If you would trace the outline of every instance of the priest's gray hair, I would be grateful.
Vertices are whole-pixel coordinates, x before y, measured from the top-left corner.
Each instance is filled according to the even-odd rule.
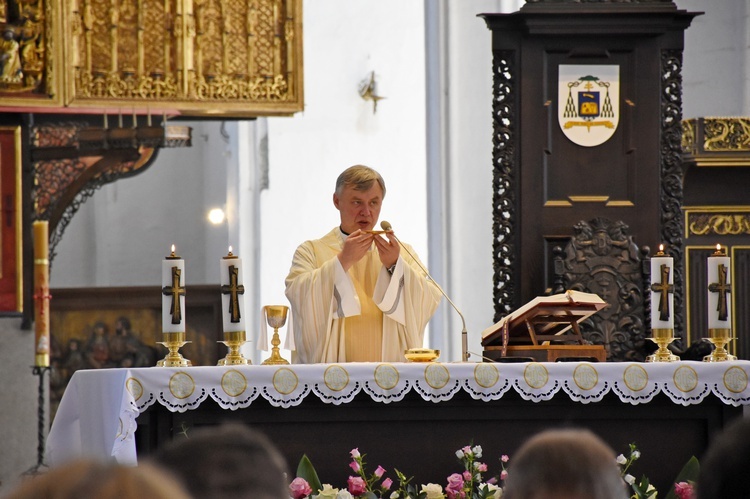
[[[345,187],[350,186],[359,191],[366,191],[370,189],[375,181],[380,185],[384,199],[386,192],[386,188],[385,183],[382,177],[378,172],[371,168],[363,165],[355,165],[348,168],[341,173],[337,179],[335,191],[337,195],[341,195]]]

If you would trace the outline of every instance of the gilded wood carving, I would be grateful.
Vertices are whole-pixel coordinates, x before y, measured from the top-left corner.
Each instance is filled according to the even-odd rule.
[[[58,2],[47,0],[0,0],[0,24],[3,28],[0,49],[4,63],[0,69],[0,95],[13,92],[14,102],[3,99],[3,104],[110,108],[114,107],[196,115],[250,116],[291,114],[303,109],[301,0],[65,0]]]

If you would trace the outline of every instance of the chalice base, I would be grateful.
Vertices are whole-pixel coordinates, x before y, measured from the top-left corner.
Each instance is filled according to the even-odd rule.
[[[192,366],[191,361],[183,357],[177,350],[191,341],[184,341],[184,333],[164,333],[165,342],[156,342],[166,347],[169,351],[165,358],[157,361],[156,367],[187,367]]]
[[[226,356],[218,361],[217,366],[246,365],[253,364],[250,360],[245,358],[240,351],[241,346],[246,342],[246,335],[245,331],[240,331],[236,332],[224,332],[224,340],[218,343],[222,343],[228,347],[229,351]]]
[[[670,330],[663,330],[661,329],[654,332],[654,338],[647,338],[658,345],[657,351],[646,357],[646,362],[673,362],[678,361],[681,359],[668,350],[667,346],[676,339],[671,333],[665,335],[666,331],[672,331]]]
[[[271,355],[269,358],[262,362],[262,365],[286,365],[290,363],[281,356],[279,352],[280,338],[278,332],[278,328],[275,328],[272,338],[271,345],[272,343]]]
[[[725,347],[733,338],[729,337],[713,337],[705,339],[715,345],[714,351],[709,355],[703,358],[703,362],[720,362],[733,361],[738,360],[736,356],[729,354]]]

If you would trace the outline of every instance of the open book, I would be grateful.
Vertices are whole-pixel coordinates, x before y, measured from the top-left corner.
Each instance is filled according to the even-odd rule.
[[[548,296],[539,296],[528,302],[482,332],[482,345],[500,345],[507,346],[508,343],[523,343],[537,345],[539,340],[544,341],[570,339],[583,343],[578,324],[579,322],[609,305],[602,298],[595,294],[569,290],[564,293]],[[572,333],[570,338],[555,338],[569,331]]]

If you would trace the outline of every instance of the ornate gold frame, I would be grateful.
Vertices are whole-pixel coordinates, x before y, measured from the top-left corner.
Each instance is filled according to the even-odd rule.
[[[302,0],[117,0],[7,0],[15,5],[35,4],[45,16],[38,16],[39,50],[44,78],[34,89],[15,83],[0,88],[1,106],[87,109],[127,114],[165,113],[171,115],[248,117],[270,115],[290,115],[303,109],[302,18]],[[23,30],[29,16],[16,18],[11,24],[20,43],[24,41]],[[29,64],[23,68],[23,78],[28,80],[33,72]]]

